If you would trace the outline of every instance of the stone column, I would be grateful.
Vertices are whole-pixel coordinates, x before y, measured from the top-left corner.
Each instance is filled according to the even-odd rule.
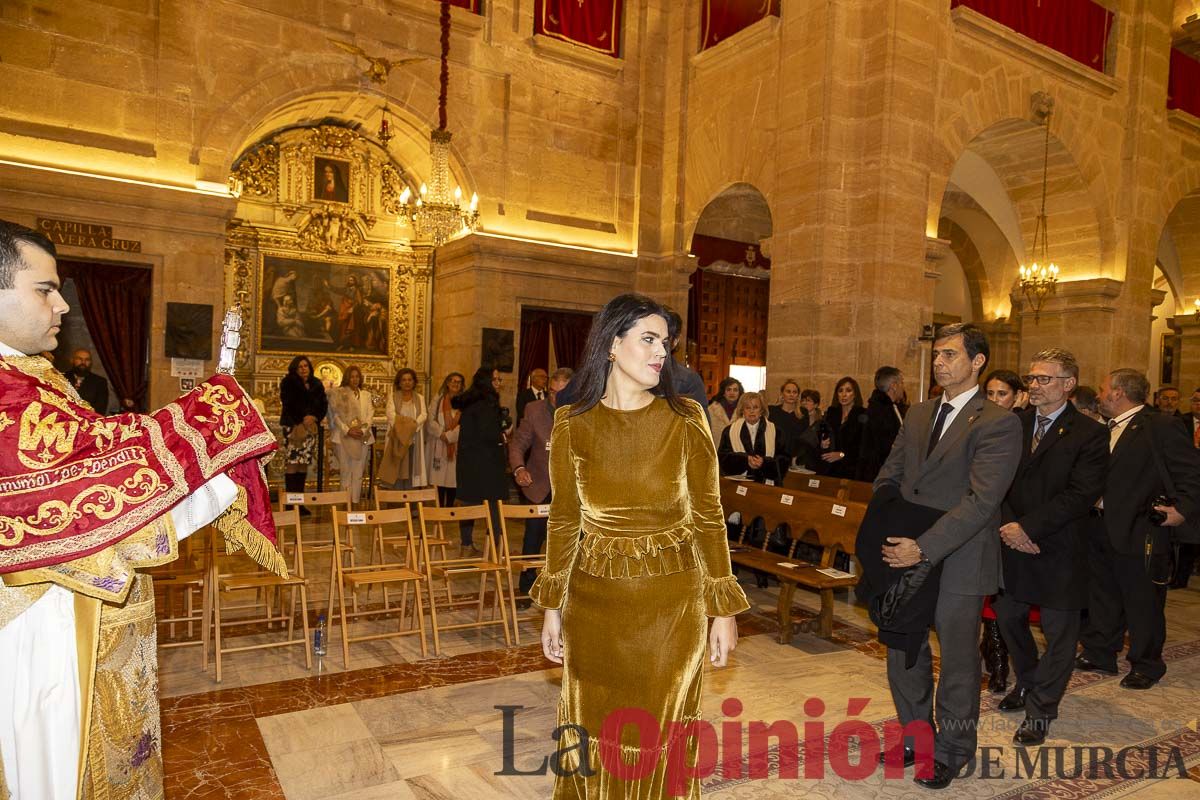
[[[978,323],[979,327],[984,330],[988,338],[990,351],[989,363],[985,369],[985,374],[995,369],[1008,369],[1022,375],[1028,366],[1028,362],[1021,362],[1020,345],[1021,338],[1018,324],[1006,319],[1000,319],[994,321]]]
[[[1175,381],[1185,401],[1200,384],[1200,314],[1191,313],[1189,314],[1178,314],[1172,319],[1173,327],[1179,330],[1180,338],[1180,352],[1176,354],[1177,376]]]
[[[774,224],[768,359],[772,371],[793,374],[829,393],[838,377],[849,374],[868,382],[878,366],[892,363],[914,377],[920,373],[920,351],[911,344],[931,317],[932,293],[927,291],[926,266],[927,163],[924,143],[933,137],[938,40],[944,4],[931,2],[899,4],[866,0],[856,3],[792,4],[781,20],[778,135],[778,180],[772,209]]]
[[[1113,369],[1123,366],[1143,367],[1144,356],[1135,363],[1114,363],[1114,357],[1123,350],[1113,344],[1122,320],[1119,312],[1123,283],[1109,278],[1095,278],[1087,280],[1059,282],[1054,294],[1046,298],[1039,313],[1017,287],[1011,292],[1012,318],[1020,327],[1018,364],[1023,369],[1038,351],[1051,347],[1060,347],[1071,351],[1080,363],[1080,383],[1096,386],[1101,378]]]

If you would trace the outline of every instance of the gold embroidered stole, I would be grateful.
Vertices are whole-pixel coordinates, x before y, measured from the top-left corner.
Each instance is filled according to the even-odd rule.
[[[144,568],[173,561],[178,555],[177,535],[169,512],[128,538],[93,555],[55,567],[6,574],[0,582],[0,629],[26,610],[55,584],[74,592],[81,709],[78,796],[84,800],[158,800],[164,796],[158,693],[155,616],[152,579],[147,575],[130,575],[134,567]],[[5,356],[6,363],[41,380],[89,409],[70,382],[41,356]],[[101,602],[113,596],[89,581],[94,575],[129,575],[130,589],[120,602]],[[0,761],[0,800],[10,799]],[[154,544],[164,539],[170,544],[165,552]]]

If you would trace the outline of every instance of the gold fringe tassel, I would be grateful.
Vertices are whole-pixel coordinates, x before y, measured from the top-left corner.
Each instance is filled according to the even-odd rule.
[[[248,499],[244,487],[239,486],[236,500],[225,512],[214,521],[213,525],[224,537],[227,553],[232,554],[244,549],[246,554],[263,568],[284,578],[289,577],[286,561],[273,544],[247,521]]]

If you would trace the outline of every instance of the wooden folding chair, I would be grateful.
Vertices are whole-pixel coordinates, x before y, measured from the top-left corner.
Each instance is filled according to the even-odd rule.
[[[333,516],[338,511],[349,512],[351,508],[350,493],[344,489],[338,491],[291,493],[279,493],[279,509],[301,505],[313,511],[311,518],[301,521],[302,530],[307,529],[310,533],[304,538],[303,546],[309,557],[318,553],[330,553],[329,582],[326,606],[327,619],[332,610],[334,587],[335,563],[349,561],[350,566],[357,564],[352,530],[343,538],[340,544],[335,545],[332,529]],[[326,535],[316,531],[326,509],[330,515],[330,533]],[[339,555],[336,559],[333,555],[334,551]]]
[[[421,540],[436,655],[440,655],[440,631],[487,627],[493,625],[502,625],[506,646],[511,644],[508,621],[509,600],[506,596],[502,576],[507,575],[511,596],[511,572],[497,552],[489,510],[486,502],[479,505],[448,508],[434,508],[418,506],[421,524]],[[442,537],[442,525],[463,520],[485,520],[487,535],[481,557],[437,560],[431,558],[428,542]],[[457,600],[450,596],[445,605],[447,611],[464,605],[475,604],[477,610],[475,622],[441,625],[438,618],[438,603],[431,584],[435,577],[449,579],[479,576],[479,590],[475,600]],[[488,577],[494,578],[495,594],[493,598],[492,619],[484,620],[483,613]]]
[[[153,580],[154,589],[162,592],[163,602],[157,604],[157,625],[168,625],[167,641],[159,640],[158,647],[164,649],[198,645],[207,648],[208,628],[206,624],[208,617],[206,568],[207,550],[206,538],[209,528],[205,526],[181,542],[179,556],[175,561],[146,570]],[[187,624],[187,639],[175,640],[176,629],[179,624]],[[175,595],[182,591],[182,616],[175,616]],[[195,592],[200,592],[201,608],[195,608],[194,597]],[[199,625],[199,638],[195,638],[195,627]]]
[[[221,573],[217,536],[211,536],[209,577],[212,588],[211,600],[214,619],[213,632],[217,683],[222,681],[222,656],[231,653],[299,645],[304,649],[306,668],[312,669],[312,653],[308,646],[309,637],[307,587],[304,563],[304,548],[299,511],[294,509],[276,512],[273,516],[281,546],[285,543],[289,530],[293,540],[292,548],[294,555],[289,577],[284,578],[267,571]],[[286,615],[274,613],[270,606],[264,618],[223,620],[221,593],[252,590],[256,592],[281,590],[290,589],[290,612]],[[225,647],[222,642],[222,628],[231,625],[242,625],[254,622],[266,622],[268,626],[277,621],[287,623],[287,635],[284,641],[233,647]],[[300,638],[293,637],[296,613],[300,614],[302,633]]]
[[[337,561],[335,573],[343,653],[343,666],[348,669],[350,643],[418,634],[420,640],[422,657],[427,656],[427,645],[423,619],[424,612],[420,583],[427,577],[417,568],[417,552],[416,535],[413,529],[410,508],[406,505],[399,508],[349,513],[338,511],[334,513],[334,538],[337,543],[355,527],[373,526],[376,538],[385,538],[383,527],[392,526],[398,533],[387,534],[386,539],[395,549],[403,552],[403,560],[348,567]],[[399,583],[401,591],[397,631],[353,637],[349,634],[348,619],[391,612],[386,588]],[[348,587],[353,597],[358,588],[380,586],[384,589],[384,610],[357,611],[346,612],[345,592]],[[404,630],[404,618],[410,586],[414,595],[412,627]],[[380,557],[386,559],[386,548]],[[403,547],[396,546],[403,539]]]
[[[507,520],[512,519],[528,520],[549,517],[549,504],[535,505],[509,505],[499,502],[499,514],[501,522],[500,551],[501,558],[508,568],[509,586],[514,638],[517,645],[521,644],[516,603],[518,599],[530,599],[528,594],[518,595],[512,586],[512,572],[520,573],[527,569],[542,570],[546,564],[545,553],[512,555],[507,526]]]
[[[408,489],[392,490],[376,487],[374,491],[376,510],[383,510],[390,507],[405,506],[412,512],[415,505],[440,506],[436,486],[418,489]],[[382,558],[383,545],[389,538],[380,534],[377,530],[373,538],[371,555],[373,564],[377,551]],[[446,547],[452,543],[447,539],[439,539],[430,543],[438,552],[439,558],[446,559]],[[407,534],[395,537],[399,540],[407,540]],[[420,548],[418,548],[418,557],[420,557]]]

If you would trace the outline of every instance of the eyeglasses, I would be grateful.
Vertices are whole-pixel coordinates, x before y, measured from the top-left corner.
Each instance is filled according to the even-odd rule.
[[[1034,375],[1030,374],[1021,377],[1026,385],[1031,385],[1035,382],[1042,386],[1046,386],[1053,380],[1064,380],[1069,378],[1071,376],[1062,376]]]

